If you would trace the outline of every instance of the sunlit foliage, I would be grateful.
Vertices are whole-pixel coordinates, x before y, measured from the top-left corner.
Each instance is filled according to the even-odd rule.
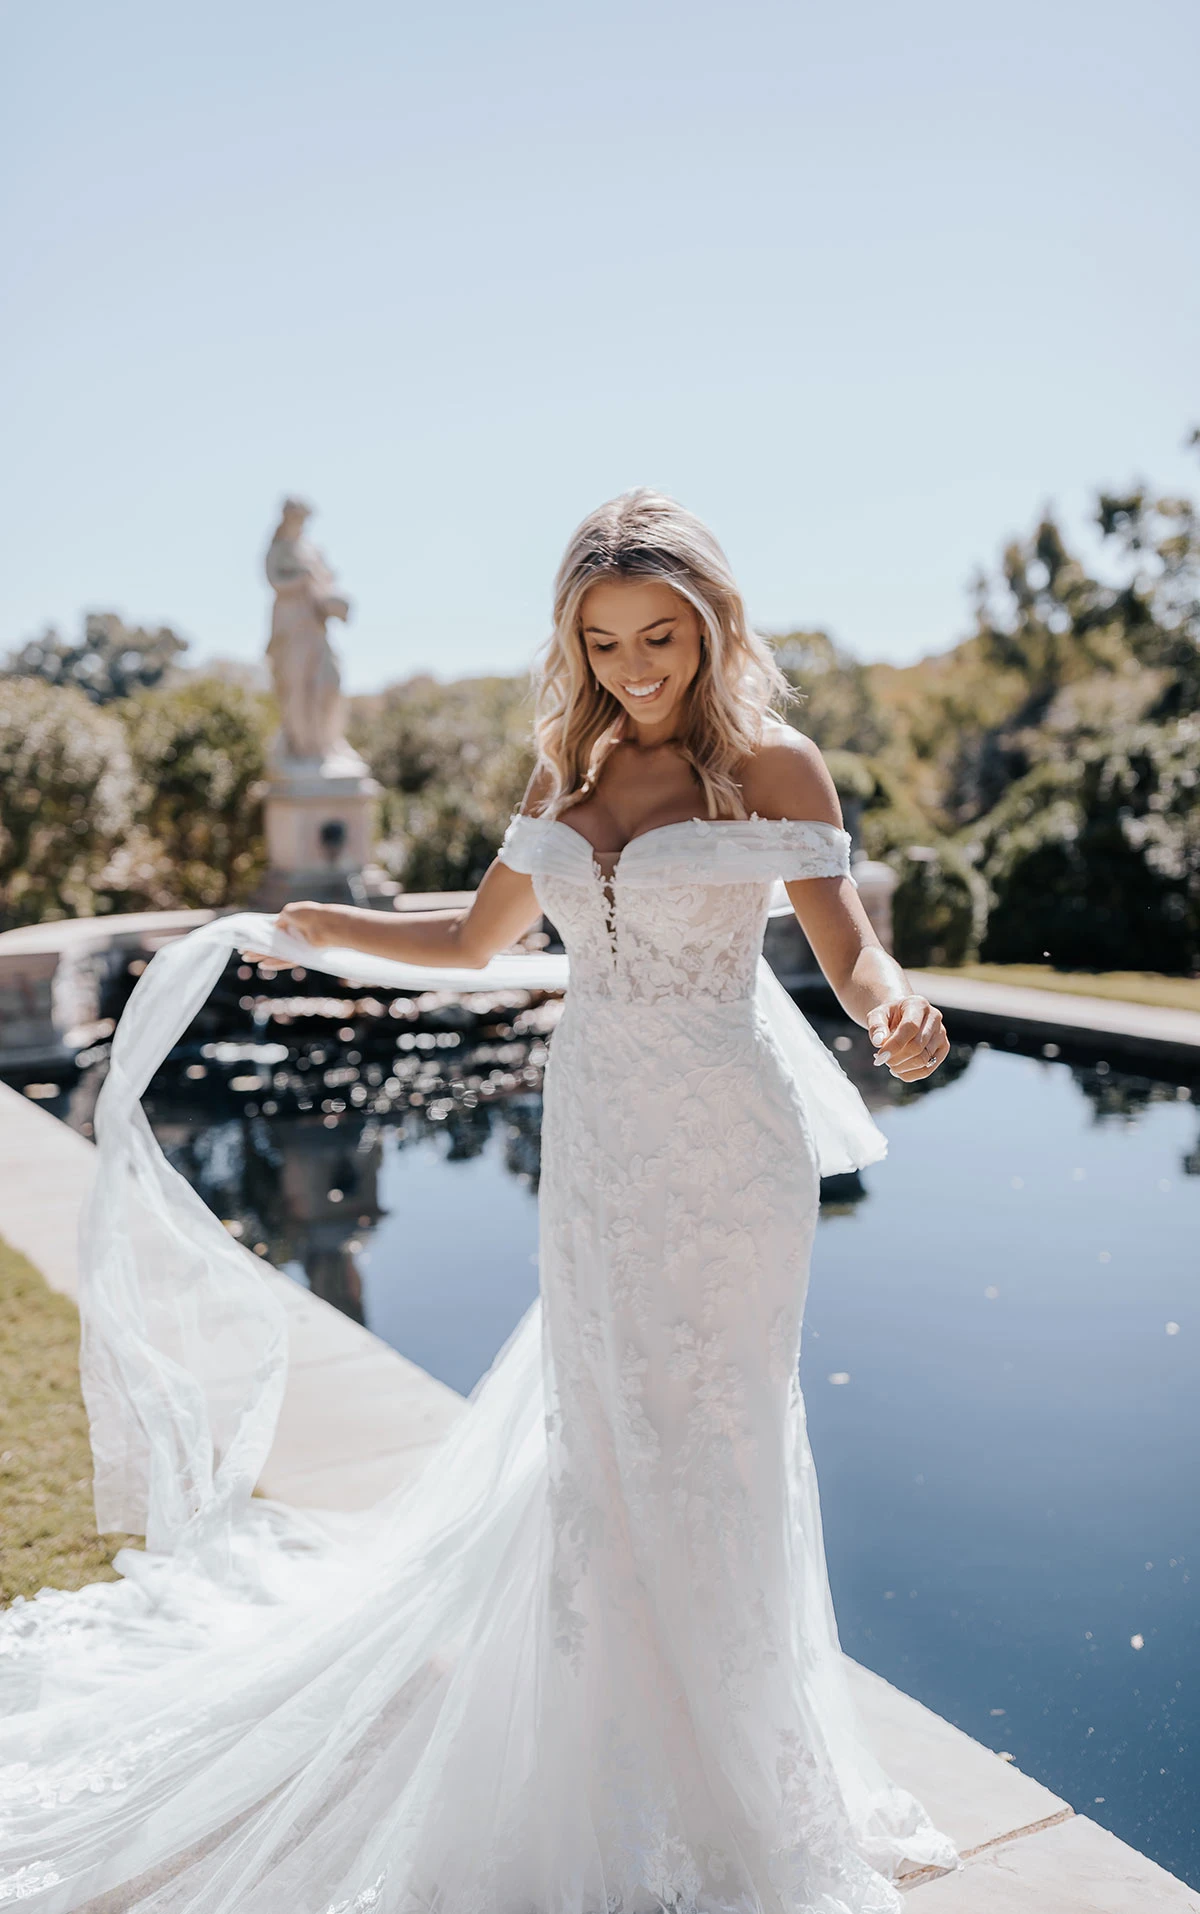
[[[136,784],[123,726],[110,712],[98,709],[76,688],[58,688],[32,678],[8,681],[0,694],[0,929],[57,918],[92,915],[97,907],[96,887],[113,852],[133,826]]]
[[[127,626],[117,613],[90,613],[85,616],[83,634],[76,640],[63,639],[52,626],[10,655],[3,669],[6,675],[35,678],[56,686],[73,686],[96,704],[105,704],[126,697],[136,690],[153,688],[168,679],[188,644],[167,626],[152,630]]]
[[[532,709],[526,678],[485,677],[443,684],[423,675],[352,703],[349,734],[386,792],[381,808],[382,858],[410,891],[471,888],[482,878],[534,767],[530,732]]]

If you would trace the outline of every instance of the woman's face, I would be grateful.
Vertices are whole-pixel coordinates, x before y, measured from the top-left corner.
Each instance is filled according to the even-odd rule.
[[[624,578],[603,580],[589,588],[581,604],[581,625],[588,659],[597,681],[616,698],[638,729],[643,742],[654,743],[669,738],[680,715],[684,696],[700,668],[702,626],[696,609],[662,581]]]

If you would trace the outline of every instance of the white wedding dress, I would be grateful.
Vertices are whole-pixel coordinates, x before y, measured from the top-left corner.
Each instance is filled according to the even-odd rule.
[[[890,1914],[902,1904],[892,1880],[905,1864],[956,1865],[955,1849],[862,1746],[832,1615],[797,1362],[820,1173],[875,1160],[884,1145],[855,1092],[759,957],[773,883],[846,871],[847,836],[819,823],[689,821],[635,838],[608,879],[566,822],[516,817],[500,855],[532,880],[569,953],[570,987],[545,1076],[540,1295],[417,1482],[361,1516],[313,1517],[250,1496],[278,1413],[286,1359],[277,1278],[237,1245],[161,1158],[137,1098],[237,945],[253,945],[369,982],[564,982],[564,960],[507,956],[480,972],[431,971],[287,943],[262,918],[226,918],[164,950],[147,969],[122,1020],[97,1119],[101,1171],[83,1237],[83,1362],[102,1526],[146,1532],[151,1552],[123,1551],[123,1580],[14,1606],[0,1622],[0,1907],[161,1914]]]

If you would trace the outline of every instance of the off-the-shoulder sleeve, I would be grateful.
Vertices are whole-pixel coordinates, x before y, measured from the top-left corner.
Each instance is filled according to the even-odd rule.
[[[545,820],[529,814],[515,813],[511,819],[497,853],[498,858],[514,871],[526,875],[533,875],[535,853],[544,833]]]
[[[718,884],[741,884],[755,880],[769,884],[780,878],[788,885],[803,877],[848,877],[850,873],[850,833],[835,826],[791,817],[745,817],[729,823],[713,823],[697,818],[689,844],[670,844],[671,856],[695,878],[698,862]],[[647,881],[654,872],[647,868]]]
[[[777,853],[775,874],[787,883],[807,879],[850,875],[850,834],[839,827],[816,821],[777,820],[773,822]]]

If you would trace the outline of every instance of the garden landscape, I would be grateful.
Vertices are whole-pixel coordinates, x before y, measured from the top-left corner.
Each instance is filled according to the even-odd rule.
[[[1070,550],[1051,515],[1005,548],[993,571],[979,573],[970,635],[910,667],[859,663],[822,630],[775,633],[772,643],[797,696],[785,715],[827,753],[852,830],[868,857],[889,861],[899,880],[893,905],[897,956],[908,965],[1018,964],[1060,972],[1143,972],[1187,980],[1200,970],[1200,526],[1194,500],[1137,490],[1096,496],[1091,559]],[[276,714],[264,680],[248,666],[191,667],[186,643],[170,629],[142,630],[113,612],[89,614],[77,638],[46,630],[9,654],[0,724],[0,922],[6,928],[75,916],[174,908],[234,908],[250,897],[267,861],[259,795]],[[422,676],[349,701],[347,733],[380,786],[376,855],[409,892],[471,889],[485,870],[531,772],[528,680],[515,676],[442,681]],[[1128,983],[1148,1001],[1196,1004],[1188,985]]]
[[[1200,1914],[1200,419],[1196,398],[1196,10],[1170,0],[804,8],[774,0],[530,0],[449,7],[60,4],[0,10],[3,301],[0,622],[0,1914]]]
[[[966,988],[945,1072],[925,1087],[880,1084],[863,1033],[845,1019],[783,926],[767,951],[892,1134],[888,1164],[826,1183],[820,1270],[805,1343],[812,1421],[833,1495],[827,1526],[846,1651],[1050,1786],[1020,1810],[1034,1826],[1057,1825],[1063,1795],[1187,1877],[1193,1780],[1176,1666],[1196,1628],[1172,1455],[1199,1399],[1185,1339],[1200,1185],[1200,532],[1192,502],[1138,491],[1096,499],[1097,561],[1089,571],[1048,515],[976,583],[971,635],[909,668],[858,662],[823,631],[799,628],[771,638],[795,696],[785,715],[825,751],[855,841],[861,882],[882,868],[896,953],[935,989]],[[166,1155],[236,1238],[366,1338],[352,1358],[404,1410],[388,1435],[347,1418],[315,1448],[286,1422],[264,1492],[321,1503],[341,1473],[351,1504],[409,1469],[482,1375],[535,1293],[541,1073],[561,1004],[552,993],[346,990],[301,969],[272,978],[236,961],[150,1086],[144,1107]],[[194,667],[178,634],[94,612],[75,641],[48,630],[12,651],[1,684],[4,912],[10,1085],[86,1149],[115,1019],[153,949],[193,924],[262,896],[269,860],[263,803],[285,743],[267,672],[225,663]],[[529,679],[417,677],[347,701],[334,790],[369,789],[375,908],[468,897],[485,870],[531,773]],[[54,1293],[19,1251],[5,1246],[0,1588],[6,1601],[103,1577],[127,1536],[95,1533],[69,1272]],[[107,942],[93,1013],[63,1054],[25,1053],[11,967],[56,923]],[[1161,1648],[1163,1674],[1137,1683],[1070,1644],[1029,1605],[1036,1561],[1092,1648],[1107,1636]],[[901,1217],[950,1180],[954,1195],[941,1228],[904,1258],[882,1311],[874,1271],[907,1236]],[[961,1472],[947,1469],[935,1432],[951,1416],[962,1433]],[[853,1457],[874,1440],[895,1463],[865,1479]],[[1156,1587],[1150,1600],[1127,1586],[1131,1550]],[[1102,1458],[1095,1411],[1105,1396],[1116,1450]],[[1139,1224],[1153,1189],[1153,1257],[1145,1267]],[[995,1252],[961,1256],[984,1214]],[[946,1327],[911,1340],[911,1309]],[[1083,1359],[1075,1406],[1062,1378]],[[1122,1482],[1135,1428],[1139,1467]],[[1079,1707],[1098,1717],[1078,1742]],[[886,1714],[883,1685],[862,1700]]]

